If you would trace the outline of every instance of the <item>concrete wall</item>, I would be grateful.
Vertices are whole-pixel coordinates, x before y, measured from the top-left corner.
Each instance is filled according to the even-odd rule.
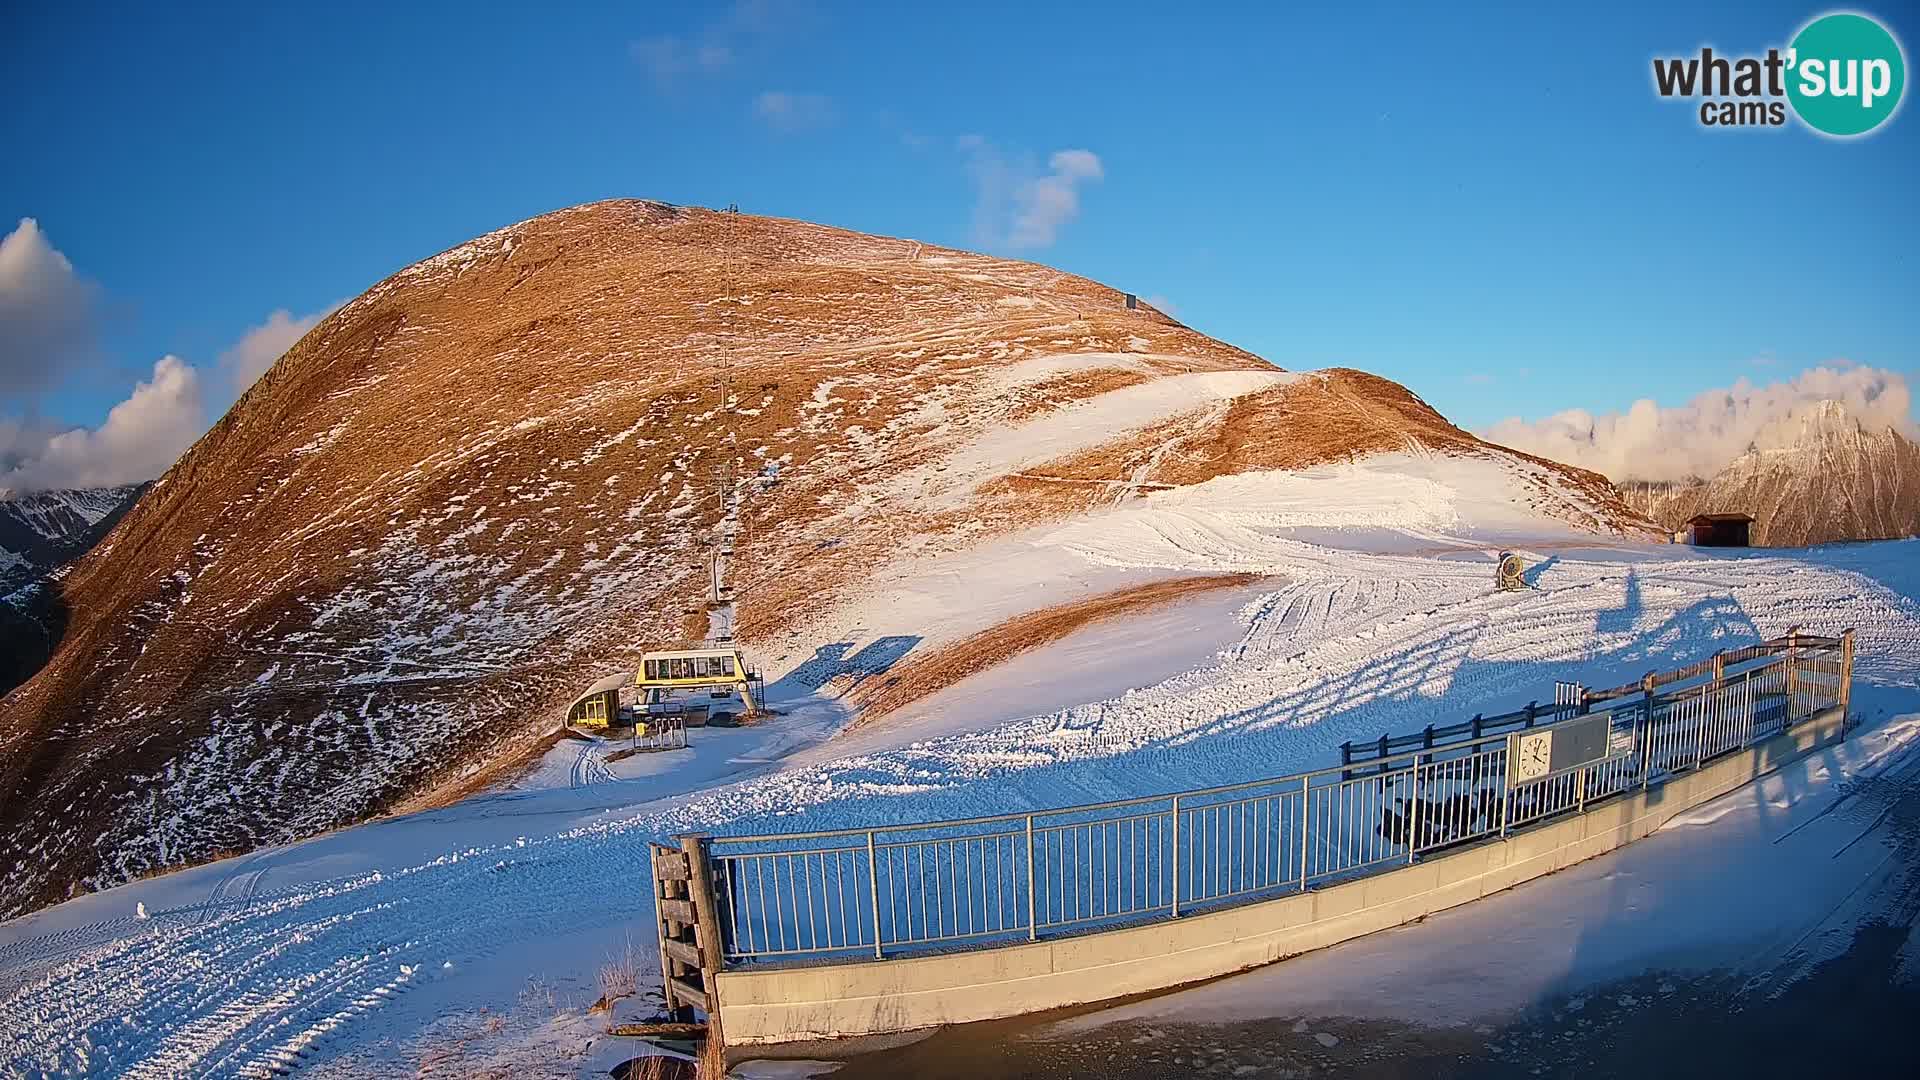
[[[1249,905],[1130,928],[988,949],[852,963],[721,972],[716,979],[722,1031],[730,1047],[904,1032],[939,1025],[993,1019],[1176,987],[1272,962],[1409,922],[1589,859],[1646,836],[1674,817],[1844,736],[1842,711],[1837,707],[1795,727],[1793,731],[1650,789],[1614,799],[1579,815],[1554,819],[1510,836],[1429,857],[1403,869]]]

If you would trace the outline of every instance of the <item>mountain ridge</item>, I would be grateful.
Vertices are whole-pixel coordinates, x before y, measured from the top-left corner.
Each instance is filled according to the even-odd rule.
[[[143,483],[94,488],[22,491],[0,488],[0,596],[88,550],[112,527],[147,485]]]

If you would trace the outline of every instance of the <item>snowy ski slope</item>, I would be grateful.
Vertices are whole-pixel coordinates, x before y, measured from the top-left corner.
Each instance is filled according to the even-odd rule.
[[[651,952],[645,842],[682,832],[811,829],[1000,812],[1230,782],[1327,762],[1339,744],[1549,697],[1555,677],[1607,684],[1801,625],[1819,634],[1857,628],[1862,700],[1893,711],[1920,712],[1920,543],[1894,542],[1793,552],[1718,554],[1600,542],[1515,509],[1479,463],[1405,456],[1291,474],[1228,477],[1135,500],[1113,511],[1003,540],[931,566],[905,561],[877,575],[869,594],[822,617],[855,642],[912,634],[943,641],[991,624],[1004,590],[1059,589],[1062,595],[1129,581],[1229,570],[1263,575],[1230,603],[1198,602],[1155,614],[1154,632],[1223,642],[1174,675],[1136,686],[1124,664],[1079,673],[1080,704],[1025,716],[1018,693],[957,694],[954,709],[863,729],[846,745],[828,737],[847,718],[832,701],[796,697],[791,714],[755,729],[695,731],[691,754],[607,764],[565,743],[543,773],[551,785],[489,794],[444,810],[386,820],[96,894],[0,926],[0,1038],[10,1076],[253,1076],[291,1067],[326,1077],[413,1070],[485,1010],[508,1016],[532,983],[563,1000],[540,1021],[511,1022],[502,1037],[531,1046],[594,996],[593,973],[629,936]],[[1031,672],[1087,654],[1130,628],[1097,624],[1021,658]],[[1504,545],[1532,552],[1537,590],[1513,595],[1492,590],[1492,552]]]

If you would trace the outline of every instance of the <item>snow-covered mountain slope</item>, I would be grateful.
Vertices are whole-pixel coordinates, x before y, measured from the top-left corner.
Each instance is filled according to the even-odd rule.
[[[1749,450],[1707,481],[1681,484],[1625,484],[1622,492],[1634,507],[1673,531],[1685,527],[1686,520],[1699,513],[1743,512],[1753,516],[1752,541],[1763,546],[1794,547],[1838,541],[1920,536],[1920,446],[1891,427],[1869,432],[1837,401],[1827,400],[1791,420],[1792,430],[1769,433],[1766,447]]]
[[[1229,542],[1269,583],[1250,589],[1229,615],[1211,602],[1178,609],[1154,628],[1167,639],[1226,638],[1173,676],[1116,681],[1069,707],[935,732],[919,724],[861,729],[849,754],[830,741],[793,753],[807,711],[742,730],[698,729],[684,755],[653,755],[615,782],[587,744],[565,748],[558,771],[586,785],[503,792],[93,894],[0,926],[0,1037],[25,1075],[251,1076],[289,1067],[314,1078],[500,1071],[523,1076],[582,1076],[607,1040],[590,1045],[604,1017],[587,1015],[607,958],[634,953],[652,983],[646,841],[694,829],[734,833],[829,828],[1038,808],[1250,779],[1333,762],[1338,743],[1511,708],[1550,694],[1555,678],[1608,686],[1802,624],[1818,634],[1858,628],[1856,707],[1870,727],[1816,762],[1838,775],[1864,763],[1848,755],[1871,745],[1918,760],[1908,724],[1898,746],[1874,733],[1894,714],[1920,712],[1920,542],[1888,542],[1789,554],[1709,553],[1668,546],[1581,547],[1592,538],[1561,532],[1528,593],[1494,592],[1486,553],[1388,529],[1348,529],[1335,538],[1394,551],[1343,550],[1299,540],[1285,498],[1275,497],[1229,527],[1235,483],[1204,492],[1167,492],[1064,530],[1053,546],[1084,552],[1061,564],[1071,575],[1098,565],[1185,566],[1208,536]],[[1805,855],[1834,897],[1876,862],[1875,805],[1850,805],[1831,845]],[[1679,953],[1630,937],[1617,965],[1736,965],[1753,941],[1726,927]],[[1095,627],[1029,655],[1063,680],[1082,674],[1072,662],[1127,629]],[[1419,467],[1402,458],[1327,475],[1360,497],[1394,471]],[[1759,904],[1716,916],[1768,926],[1781,905]],[[1767,841],[1796,827],[1776,820]],[[648,1010],[635,1000],[619,1018]]]
[[[100,488],[22,492],[0,489],[0,596],[10,592],[91,548],[127,509],[144,485],[126,485]]]
[[[113,487],[21,493],[0,488],[0,698],[30,677],[48,661],[64,627],[65,611],[51,582],[73,560],[93,547],[131,506],[145,484]]]
[[[1319,468],[1374,469],[1367,523],[1459,533],[1442,487],[1541,527],[1612,535],[1646,528],[1603,478],[1488,445],[1456,429],[1400,386],[1353,371],[1289,374],[1094,283],[1039,266],[792,222],[623,200],[560,211],[494,232],[399,272],[320,323],[142,498],[99,551],[75,565],[58,592],[71,618],[51,663],[0,704],[0,911],[17,911],[163,867],[304,836],[469,783],[486,767],[538,748],[572,695],[594,677],[634,667],[640,652],[701,635],[709,547],[724,484],[744,500],[730,579],[742,598],[738,633],[780,689],[839,687],[877,654],[842,645],[870,629],[849,618],[900,603],[914,580],[979,565],[950,618],[922,611],[893,645],[918,650],[1053,602],[1076,566],[1067,547],[1022,539],[1137,506],[1165,506],[1193,554],[1184,569],[1108,566],[1100,580],[1231,570],[1232,510],[1180,518],[1181,491]],[[992,553],[1025,543],[1039,556],[1006,571],[1042,587],[1008,589]],[[1339,528],[1362,519],[1321,514],[1314,526]]]

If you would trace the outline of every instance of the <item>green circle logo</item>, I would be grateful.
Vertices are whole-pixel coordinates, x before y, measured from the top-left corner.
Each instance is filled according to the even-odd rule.
[[[1888,30],[1868,16],[1851,13],[1833,13],[1816,19],[1803,28],[1793,40],[1788,53],[1788,97],[1795,112],[1808,126],[1828,135],[1846,137],[1863,134],[1879,126],[1896,111],[1904,88],[1905,62],[1900,45]]]

